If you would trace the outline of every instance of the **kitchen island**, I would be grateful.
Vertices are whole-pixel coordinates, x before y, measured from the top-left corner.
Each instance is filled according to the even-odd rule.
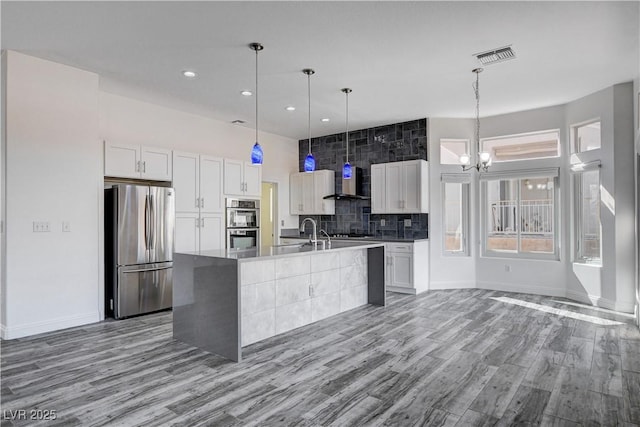
[[[355,242],[336,242],[329,248],[305,244],[275,246],[243,251],[227,250],[175,253],[173,271],[173,338],[236,361],[242,360],[242,347],[276,335],[366,304],[385,305],[384,270],[384,245],[379,243]]]

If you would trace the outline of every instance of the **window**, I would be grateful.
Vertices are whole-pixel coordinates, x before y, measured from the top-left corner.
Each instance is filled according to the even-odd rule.
[[[575,215],[576,219],[575,224],[575,248],[576,262],[596,264],[601,264],[601,235],[600,212],[600,172],[596,165],[595,167],[576,172],[574,176]]]
[[[481,150],[490,154],[493,162],[503,162],[558,157],[560,157],[559,130],[548,131],[490,138],[481,139]]]
[[[572,127],[572,153],[578,153],[602,148],[601,147],[601,125],[600,121],[594,121],[589,123],[579,125]]]
[[[443,176],[443,217],[444,241],[443,243],[444,253],[448,255],[468,255],[468,223],[469,183],[464,181],[464,179],[459,179]]]
[[[485,202],[484,215],[484,255],[514,256],[532,258],[557,258],[557,246],[558,234],[556,225],[557,209],[557,199],[556,194],[558,171],[554,170],[531,171],[516,175],[501,177],[487,175],[483,178],[482,197]]]
[[[469,153],[469,140],[465,139],[440,139],[440,164],[445,165],[460,165],[460,161],[459,159],[462,154]]]

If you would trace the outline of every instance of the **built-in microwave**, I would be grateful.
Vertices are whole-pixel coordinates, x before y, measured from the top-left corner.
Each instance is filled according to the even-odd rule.
[[[259,200],[226,199],[226,224],[227,228],[259,228],[260,215],[259,204]]]
[[[252,200],[234,199],[228,198],[226,201],[226,243],[227,249],[241,250],[246,249],[251,249],[259,247],[259,234],[260,217],[259,200]]]

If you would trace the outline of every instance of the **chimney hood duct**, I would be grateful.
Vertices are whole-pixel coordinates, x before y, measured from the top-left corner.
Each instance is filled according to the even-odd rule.
[[[370,197],[362,195],[362,169],[357,167],[353,167],[352,172],[352,177],[349,179],[342,179],[342,192],[323,197],[323,199],[331,199],[340,200],[344,199],[353,200],[369,200]],[[341,172],[339,176],[343,176]]]

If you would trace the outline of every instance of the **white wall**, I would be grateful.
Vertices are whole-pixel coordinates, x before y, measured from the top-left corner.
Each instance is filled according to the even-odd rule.
[[[430,118],[428,122],[430,196],[429,229],[430,257],[429,289],[450,289],[472,287],[476,287],[476,268],[477,246],[475,240],[478,216],[476,209],[471,206],[469,220],[470,224],[469,237],[470,256],[448,256],[443,253],[444,244],[443,239],[444,232],[443,215],[443,199],[441,175],[445,173],[462,173],[461,168],[456,165],[440,165],[440,139],[466,139],[473,141],[475,121],[471,119]],[[472,180],[470,187],[470,197],[472,201],[476,196],[477,186],[477,180]],[[470,175],[476,172],[465,172]]]
[[[98,121],[98,75],[9,51],[7,59],[7,93],[6,130],[7,134],[6,207],[6,277],[5,310],[2,328],[3,338],[12,338],[92,322],[99,320],[98,281],[99,261],[98,238],[99,221],[98,200],[101,195],[101,147],[97,137]],[[33,232],[32,221],[49,221],[51,232]],[[62,221],[70,221],[71,232],[62,233]]]
[[[255,141],[255,130],[168,108],[105,92],[100,90],[100,139],[118,143],[147,145],[249,161],[251,149]],[[278,194],[279,221],[284,220],[284,228],[298,228],[298,217],[289,215],[289,174],[298,171],[298,142],[292,139],[260,131],[259,140],[264,152],[264,163],[262,167],[262,181],[278,182]]]
[[[103,303],[103,140],[163,147],[229,158],[248,159],[255,139],[255,130],[101,91],[98,75],[8,50],[6,129],[7,135],[7,187],[3,202],[6,208],[6,277],[3,283],[0,322],[1,338],[8,339],[94,322],[101,319]],[[279,183],[279,219],[284,221],[284,227],[297,227],[297,217],[289,215],[288,175],[298,169],[297,140],[261,132],[259,137],[265,153],[263,180]],[[49,233],[33,233],[32,221],[48,221],[52,227]],[[62,233],[62,221],[71,221],[71,233]]]
[[[431,289],[476,286],[482,288],[568,297],[586,302],[593,302],[603,307],[632,312],[635,300],[635,205],[633,140],[633,101],[634,93],[631,82],[611,87],[565,105],[484,118],[481,122],[481,137],[499,136],[554,129],[560,129],[562,158],[532,162],[524,161],[516,163],[494,163],[489,170],[496,173],[510,168],[527,169],[542,167],[558,167],[560,171],[560,251],[558,260],[534,260],[480,256],[479,206],[478,175],[475,170],[468,172],[472,177],[471,235],[475,238],[471,258],[442,256],[442,242],[441,173],[459,172],[461,167],[439,166],[439,139],[444,138],[467,138],[473,141],[473,121],[458,119],[429,119],[429,132],[431,182],[430,243],[431,247],[430,268]],[[603,203],[601,218],[603,233],[603,267],[596,267],[573,263],[571,193],[571,176],[569,172],[569,126],[596,118],[602,121],[602,150],[581,156],[586,160],[596,157],[602,160],[602,185],[615,201],[615,211],[611,212]]]

